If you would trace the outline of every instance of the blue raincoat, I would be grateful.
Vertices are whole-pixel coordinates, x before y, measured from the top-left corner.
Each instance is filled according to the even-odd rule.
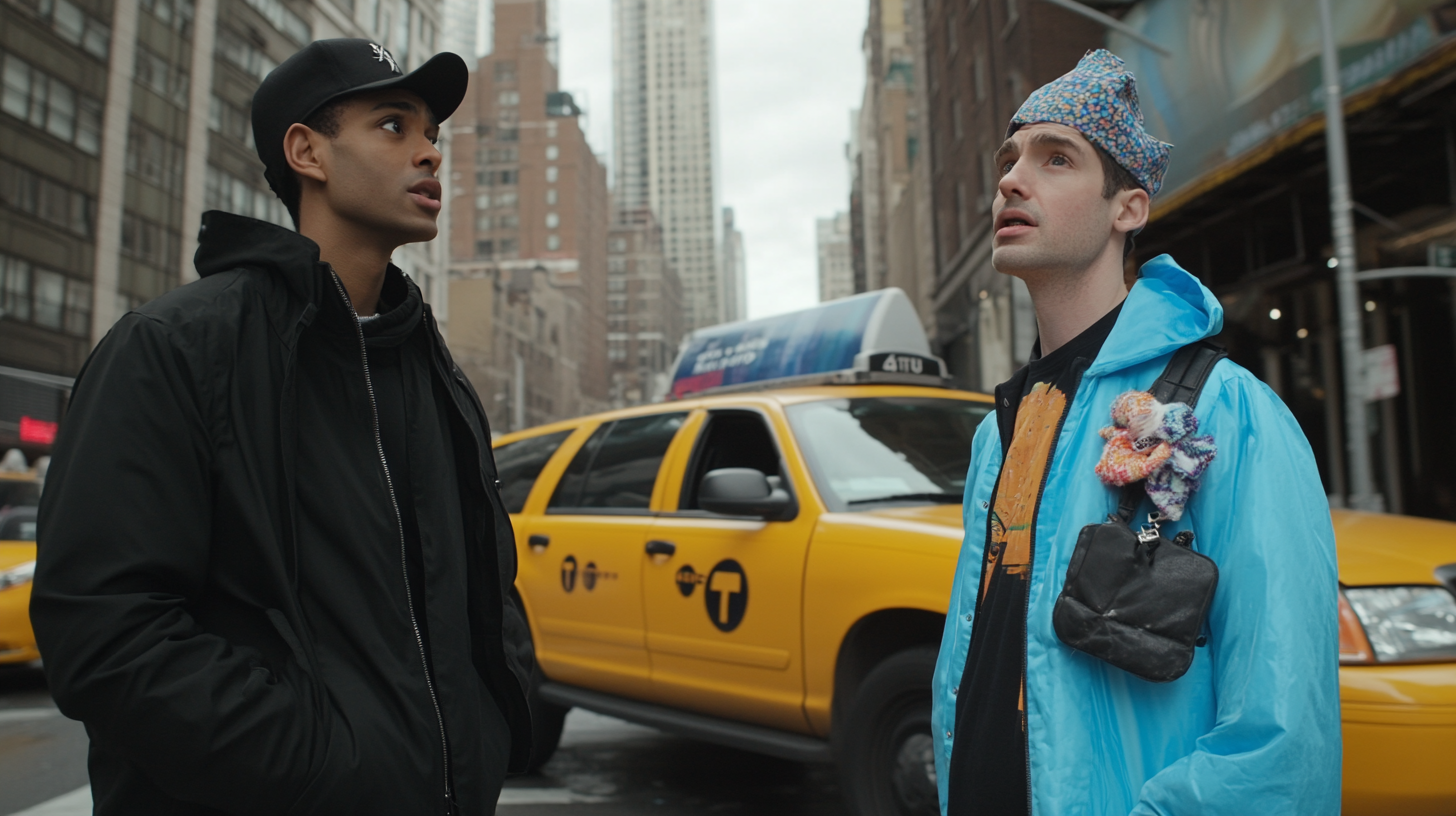
[[[1281,399],[1247,371],[1227,360],[1214,367],[1196,407],[1201,433],[1212,433],[1219,450],[1179,522],[1163,526],[1165,536],[1192,528],[1195,548],[1215,560],[1221,575],[1208,619],[1208,640],[1182,678],[1164,685],[1146,682],[1061,643],[1052,627],[1052,611],[1081,527],[1104,521],[1116,504],[1116,493],[1094,475],[1113,398],[1129,389],[1148,390],[1178,348],[1221,331],[1223,311],[1213,294],[1165,254],[1146,263],[1101,351],[1085,373],[1062,427],[1035,522],[1026,643],[1026,712],[1033,815],[1040,816],[1137,816],[1284,814],[1334,816],[1340,809],[1341,740],[1337,653],[1337,566],[1330,512],[1308,441]],[[955,724],[955,690],[959,687],[971,638],[987,532],[987,514],[1003,456],[994,414],[983,421],[974,438],[964,501],[965,535],[933,683],[933,719],[936,767],[943,814]]]

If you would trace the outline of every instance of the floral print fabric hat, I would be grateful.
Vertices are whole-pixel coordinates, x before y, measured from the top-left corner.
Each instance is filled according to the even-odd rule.
[[[1135,78],[1126,68],[1124,61],[1104,48],[1087,52],[1072,71],[1033,92],[1013,117],[1007,132],[1008,139],[1020,126],[1043,122],[1061,124],[1078,130],[1091,142],[1109,153],[1152,196],[1158,194],[1169,162],[1171,146],[1147,133],[1138,101]]]

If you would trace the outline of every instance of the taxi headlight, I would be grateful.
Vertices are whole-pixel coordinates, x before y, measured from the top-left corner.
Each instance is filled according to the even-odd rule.
[[[1358,617],[1376,660],[1381,663],[1456,660],[1456,598],[1445,588],[1437,586],[1347,587],[1343,591],[1351,608]]]
[[[36,562],[32,560],[0,572],[0,591],[19,585],[29,583],[34,577]]]

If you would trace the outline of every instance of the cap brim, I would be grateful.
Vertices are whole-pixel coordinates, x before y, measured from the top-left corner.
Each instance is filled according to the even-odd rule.
[[[323,106],[340,98],[366,92],[397,89],[410,91],[421,97],[429,108],[437,124],[443,123],[459,106],[468,90],[469,72],[465,62],[460,56],[451,52],[441,52],[410,73],[389,79],[352,88],[326,99],[308,113],[308,117]]]

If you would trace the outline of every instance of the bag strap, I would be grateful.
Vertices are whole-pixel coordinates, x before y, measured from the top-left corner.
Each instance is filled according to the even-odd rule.
[[[1227,350],[1210,340],[1201,340],[1183,347],[1175,352],[1159,378],[1154,382],[1149,391],[1154,398],[1164,404],[1179,402],[1195,407],[1208,378],[1216,363],[1228,356]],[[1117,515],[1127,522],[1132,519],[1145,496],[1144,482],[1140,480],[1123,486],[1121,490]]]

